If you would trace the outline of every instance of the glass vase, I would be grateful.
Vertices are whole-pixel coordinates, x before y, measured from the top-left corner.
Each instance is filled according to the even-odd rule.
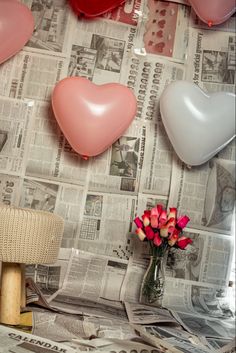
[[[142,282],[140,294],[140,302],[144,304],[150,305],[150,304],[161,307],[164,294],[165,276],[165,265],[164,267],[165,257],[163,256],[150,256],[150,261]]]

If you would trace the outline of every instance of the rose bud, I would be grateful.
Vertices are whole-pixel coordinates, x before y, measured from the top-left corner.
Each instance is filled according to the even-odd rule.
[[[160,236],[164,238],[168,237],[169,233],[168,235],[168,228],[167,224],[162,226],[161,225],[160,232]]]
[[[135,231],[141,241],[143,241],[146,237],[145,233],[144,232],[141,228],[137,228],[139,229],[135,229],[137,230]]]
[[[150,210],[145,210],[144,213],[150,220],[151,212]]]
[[[179,238],[176,244],[180,249],[184,250],[187,246],[187,245],[192,243],[192,239],[191,239],[187,237],[183,236]]]
[[[156,207],[158,212],[158,215],[160,215],[162,211],[163,210],[162,205],[158,204]]]
[[[172,207],[172,209],[171,207],[168,215],[168,220],[172,218],[176,219],[177,217],[177,208]]]
[[[190,219],[189,217],[185,215],[186,216],[180,216],[177,221],[178,228],[179,227],[182,229],[185,227],[190,220]]]
[[[149,225],[150,223],[150,217],[148,217],[148,216],[145,212],[142,216],[143,224],[145,227]]]
[[[137,228],[142,228],[143,227],[143,223],[141,219],[138,217],[137,216],[134,220],[135,225],[136,223]]]
[[[148,227],[145,227],[145,233],[148,240],[152,240],[154,238],[155,234],[153,230],[150,226],[146,226]]]
[[[155,232],[155,236],[153,242],[156,246],[160,246],[162,243],[162,239],[157,232],[156,234]]]
[[[159,220],[160,225],[162,225],[166,223],[167,219],[167,211],[165,210],[163,210],[160,215]]]
[[[168,232],[171,233],[174,231],[176,223],[175,218],[172,218],[168,220],[167,224],[166,224],[168,228]]]
[[[157,228],[158,226],[158,211],[156,207],[155,207],[151,209],[151,225],[153,228]]]
[[[171,234],[168,240],[168,243],[171,247],[174,246],[177,241],[178,237],[179,236],[175,234]]]

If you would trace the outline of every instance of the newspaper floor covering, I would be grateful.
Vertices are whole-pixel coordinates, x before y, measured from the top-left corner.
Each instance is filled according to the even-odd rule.
[[[235,140],[203,166],[189,169],[177,158],[166,135],[159,112],[159,98],[165,86],[176,80],[186,79],[211,92],[224,91],[235,92],[235,49],[234,16],[224,24],[209,29],[197,19],[185,1],[127,0],[123,6],[95,20],[77,19],[70,10],[65,0],[23,0],[35,17],[35,29],[32,37],[23,50],[0,66],[0,198],[6,204],[54,212],[65,218],[65,229],[59,259],[54,266],[35,265],[27,268],[28,285],[27,294],[28,309],[33,311],[32,335],[0,326],[0,352],[76,352],[85,351],[118,353],[203,352],[235,352],[235,344],[232,340],[235,334],[234,279],[234,235],[235,169]],[[123,136],[104,153],[87,161],[82,160],[71,148],[61,132],[52,113],[50,97],[53,88],[60,79],[71,75],[85,77],[97,84],[119,82],[131,88],[136,96],[138,106],[136,118]],[[178,208],[180,213],[187,213],[192,220],[184,233],[194,241],[183,253],[175,249],[168,255],[166,271],[166,287],[163,308],[146,307],[138,303],[141,281],[147,266],[145,244],[140,244],[133,235],[132,220],[145,209],[152,207],[157,203]]]

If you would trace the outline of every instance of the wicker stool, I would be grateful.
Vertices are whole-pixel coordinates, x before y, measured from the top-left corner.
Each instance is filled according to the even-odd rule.
[[[0,204],[0,261],[2,261],[1,287],[0,310],[0,322],[5,324],[18,325],[20,321],[20,310],[22,293],[25,293],[24,275],[22,275],[22,264],[51,264],[56,262],[62,238],[64,223],[62,218],[54,214],[47,212],[35,210],[11,207]]]

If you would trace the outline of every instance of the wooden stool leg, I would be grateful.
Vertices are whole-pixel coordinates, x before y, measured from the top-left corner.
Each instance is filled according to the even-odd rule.
[[[25,275],[25,264],[21,264],[21,307],[22,309],[25,308],[26,304],[26,292]]]
[[[2,263],[1,287],[1,299],[0,318],[0,322],[5,324],[14,325],[18,325],[20,322],[20,315],[21,293],[21,265],[13,263]]]

